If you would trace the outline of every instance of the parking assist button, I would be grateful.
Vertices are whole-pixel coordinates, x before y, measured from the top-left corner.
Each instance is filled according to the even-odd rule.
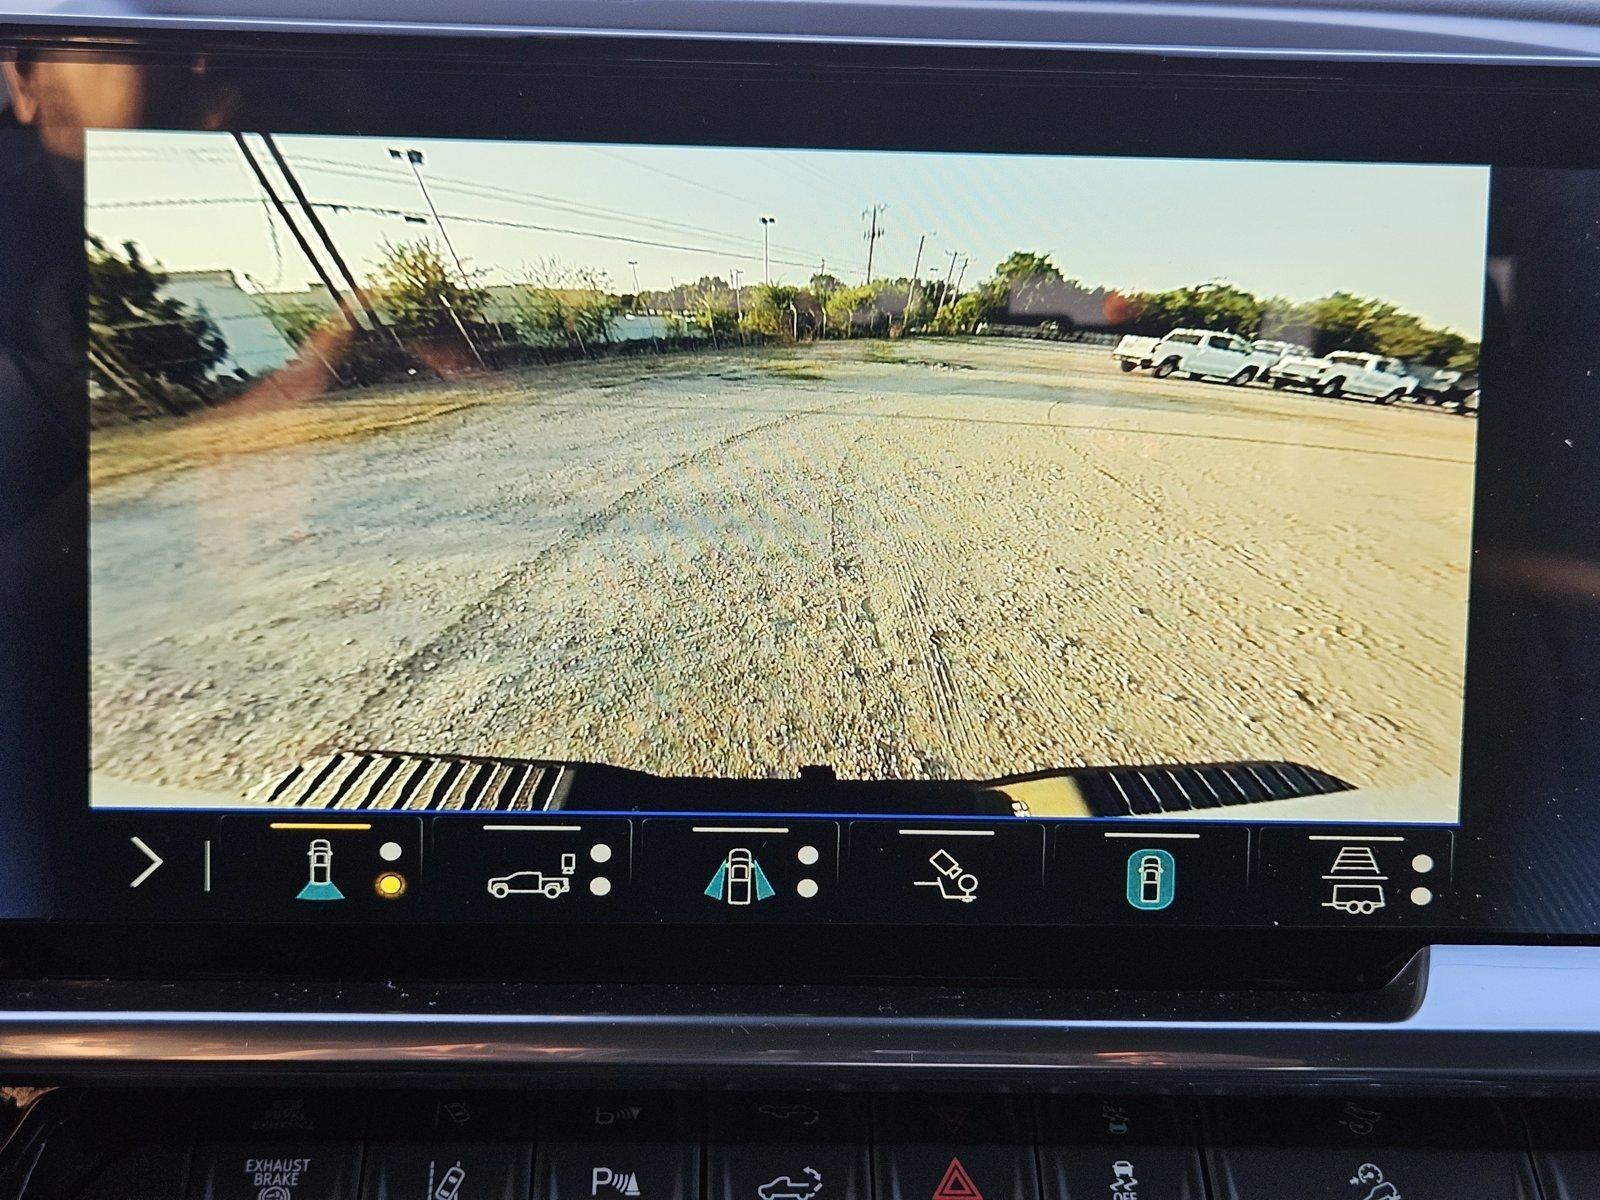
[[[700,1193],[701,1126],[699,1097],[630,1096],[625,1094],[584,1094],[549,1098],[544,1106],[534,1194],[535,1200],[698,1200]]]

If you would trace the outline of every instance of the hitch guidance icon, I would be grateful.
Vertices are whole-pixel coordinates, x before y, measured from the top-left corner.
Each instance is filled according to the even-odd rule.
[[[331,842],[324,837],[311,840],[308,849],[308,880],[295,899],[303,901],[340,901],[346,897],[332,880],[332,863],[333,855]]]
[[[969,903],[975,901],[979,880],[975,874],[964,870],[959,862],[947,850],[940,848],[927,860],[935,872],[935,879],[914,881],[914,886],[938,888],[942,900]]]

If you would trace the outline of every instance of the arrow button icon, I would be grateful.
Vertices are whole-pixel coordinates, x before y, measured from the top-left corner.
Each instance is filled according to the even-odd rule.
[[[150,863],[129,884],[130,888],[138,888],[142,884],[164,864],[164,859],[153,850],[139,836],[132,836],[129,841],[150,859]]]

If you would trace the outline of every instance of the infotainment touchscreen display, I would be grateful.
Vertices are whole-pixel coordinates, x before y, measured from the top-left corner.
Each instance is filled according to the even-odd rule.
[[[1481,334],[1488,171],[1481,167],[854,152],[93,131],[86,156],[89,300],[93,805],[521,810],[542,793],[526,762],[599,763],[669,776],[781,779],[816,764],[847,780],[982,780],[1048,775],[994,790],[1018,816],[1121,816],[1177,810],[1244,819],[1454,821],[1458,792],[1474,442],[1471,396]],[[884,790],[860,814],[917,814],[916,794]],[[504,763],[434,780],[422,765],[463,755]],[[310,262],[273,198],[314,237]]]
[[[1039,148],[739,134],[595,136],[556,120],[474,132],[470,122],[243,121],[225,75],[184,75],[186,105],[113,120],[74,100],[75,137],[51,125],[76,86],[65,64],[12,62],[15,212],[54,196],[56,218],[5,252],[52,283],[62,318],[24,289],[17,395],[75,448],[60,519],[26,564],[52,603],[28,652],[63,658],[48,804],[32,793],[14,808],[62,844],[8,878],[10,916],[76,913],[56,864],[75,842],[123,915],[159,920],[1189,925],[1442,926],[1459,918],[1462,837],[1501,713],[1468,666],[1522,653],[1510,633],[1468,660],[1468,632],[1512,610],[1475,589],[1528,577],[1474,540],[1517,504],[1494,495],[1519,435],[1490,439],[1497,405],[1549,403],[1550,388],[1479,387],[1522,349],[1494,323],[1509,287],[1493,241],[1512,177],[1488,157],[1307,143],[1253,154],[1145,133],[1119,148],[1062,136]],[[41,454],[18,477],[49,476]]]

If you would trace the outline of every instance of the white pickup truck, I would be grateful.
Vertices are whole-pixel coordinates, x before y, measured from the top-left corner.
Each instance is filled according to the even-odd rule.
[[[1274,388],[1303,387],[1327,396],[1352,396],[1376,399],[1383,403],[1412,397],[1420,382],[1401,361],[1370,353],[1338,351],[1321,358],[1298,357],[1281,360],[1273,369],[1271,379]]]
[[[1196,329],[1176,329],[1159,339],[1126,335],[1112,352],[1123,370],[1130,371],[1141,367],[1150,368],[1156,377],[1165,378],[1180,371],[1194,378],[1215,378],[1238,384],[1247,383],[1259,376],[1274,360],[1270,354],[1258,352],[1250,342],[1231,333]]]
[[[1312,352],[1310,348],[1301,344],[1278,340],[1258,340],[1253,343],[1254,350],[1270,357],[1270,362],[1261,370],[1257,377],[1261,382],[1269,381],[1271,373],[1278,363],[1290,358],[1311,356]]]

